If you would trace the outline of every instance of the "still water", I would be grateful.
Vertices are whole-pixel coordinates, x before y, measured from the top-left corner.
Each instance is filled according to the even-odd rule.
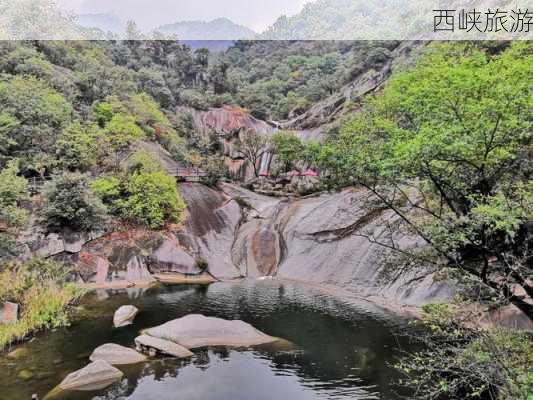
[[[218,283],[207,286],[163,286],[144,290],[138,289],[89,295],[84,302],[80,317],[68,328],[40,334],[31,342],[24,345],[30,353],[27,358],[15,361],[0,356],[0,400],[29,400],[34,392],[42,398],[69,373],[86,365],[93,349],[104,343],[116,343],[131,347],[139,331],[191,313],[197,313],[229,319],[242,319],[267,334],[287,339],[296,346],[290,349],[209,349],[197,351],[192,359],[183,361],[170,358],[160,358],[132,366],[119,366],[125,375],[122,381],[97,392],[70,392],[60,399],[93,400],[129,399],[134,400],[247,400],[398,399],[391,381],[397,378],[390,365],[398,355],[398,347],[409,348],[400,334],[407,329],[406,322],[363,301],[344,299],[298,284],[273,281],[247,281],[239,283]],[[141,309],[132,326],[118,329],[112,328],[113,311],[123,304],[132,304]],[[26,381],[18,377],[22,370],[31,371],[32,378]]]

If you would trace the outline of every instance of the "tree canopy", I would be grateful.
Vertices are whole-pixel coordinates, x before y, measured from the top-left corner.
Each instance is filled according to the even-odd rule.
[[[339,136],[316,151],[314,160],[337,186],[357,184],[368,188],[389,208],[395,211],[406,226],[429,245],[438,264],[444,261],[445,267],[460,272],[489,288],[502,300],[509,300],[533,319],[531,275],[531,236],[530,225],[532,209],[531,152],[532,126],[531,43],[514,41],[502,54],[490,55],[471,44],[433,44],[415,67],[395,75],[387,84],[382,92],[366,102],[361,113],[344,123]]]

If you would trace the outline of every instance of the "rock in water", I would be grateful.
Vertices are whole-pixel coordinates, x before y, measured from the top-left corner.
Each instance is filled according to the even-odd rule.
[[[186,358],[190,357],[194,354],[186,348],[182,346],[171,341],[158,338],[146,335],[141,335],[135,339],[136,345],[142,347],[146,347],[150,349],[155,349],[165,354],[171,355],[175,357],[182,358]]]
[[[143,355],[132,349],[115,344],[109,343],[110,344],[105,344],[95,349],[89,358],[92,361],[102,360],[107,362],[112,365],[118,365],[133,364],[145,361],[146,357]]]
[[[20,347],[12,351],[7,354],[7,358],[17,360],[28,357],[30,354],[29,350],[28,349],[23,347]]]
[[[63,390],[70,390],[87,391],[100,390],[121,379],[123,375],[121,371],[111,365],[107,362],[102,360],[98,360],[77,371],[70,374],[60,383],[59,388]]]
[[[192,314],[179,319],[173,320],[157,327],[147,329],[143,333],[147,335],[177,343],[189,349],[213,346],[246,347],[274,342],[280,339],[265,334],[257,330],[252,326],[242,321],[236,320],[231,321],[218,318]]]
[[[17,377],[22,380],[26,381],[32,379],[34,375],[33,374],[31,371],[27,370],[22,370],[18,373]]]
[[[117,328],[125,326],[132,324],[133,320],[139,311],[137,308],[131,305],[125,305],[127,306],[122,306],[115,312],[113,320],[114,326]]]

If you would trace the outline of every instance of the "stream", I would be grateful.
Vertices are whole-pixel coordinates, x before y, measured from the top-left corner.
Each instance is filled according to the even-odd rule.
[[[85,366],[93,349],[105,343],[115,343],[131,347],[139,331],[192,313],[231,319],[241,319],[268,334],[286,339],[294,343],[294,348],[278,350],[265,348],[243,349],[215,348],[195,351],[192,359],[157,358],[141,364],[119,367],[125,374],[121,381],[97,392],[69,392],[60,399],[93,400],[127,399],[138,400],[261,400],[284,399],[298,400],[345,399],[356,400],[377,399],[386,400],[399,398],[390,382],[399,377],[391,366],[399,353],[398,347],[408,351],[410,345],[401,334],[407,329],[407,321],[362,300],[339,298],[314,288],[290,282],[248,280],[240,283],[216,283],[209,286],[163,286],[147,289],[128,289],[111,293],[103,291],[87,295],[77,316],[70,327],[38,334],[32,341],[23,345],[29,352],[28,356],[19,360],[12,360],[0,355],[0,400],[30,400],[33,393],[38,393],[41,399],[69,373]],[[132,325],[117,330],[112,327],[113,312],[123,304],[132,304],[141,310]],[[32,372],[25,380],[19,375],[22,370]]]

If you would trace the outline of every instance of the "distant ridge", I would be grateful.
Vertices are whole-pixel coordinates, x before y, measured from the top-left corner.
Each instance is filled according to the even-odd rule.
[[[120,18],[112,14],[100,13],[95,14],[80,14],[76,16],[75,22],[79,25],[86,28],[98,28],[106,32],[110,32],[118,34],[122,33],[125,27],[123,23]]]
[[[178,39],[184,41],[227,41],[243,39],[252,39],[256,36],[256,32],[244,26],[237,24],[226,18],[219,18],[208,22],[204,21],[182,21],[171,24],[165,24],[153,30],[168,35],[173,34],[177,35]]]

